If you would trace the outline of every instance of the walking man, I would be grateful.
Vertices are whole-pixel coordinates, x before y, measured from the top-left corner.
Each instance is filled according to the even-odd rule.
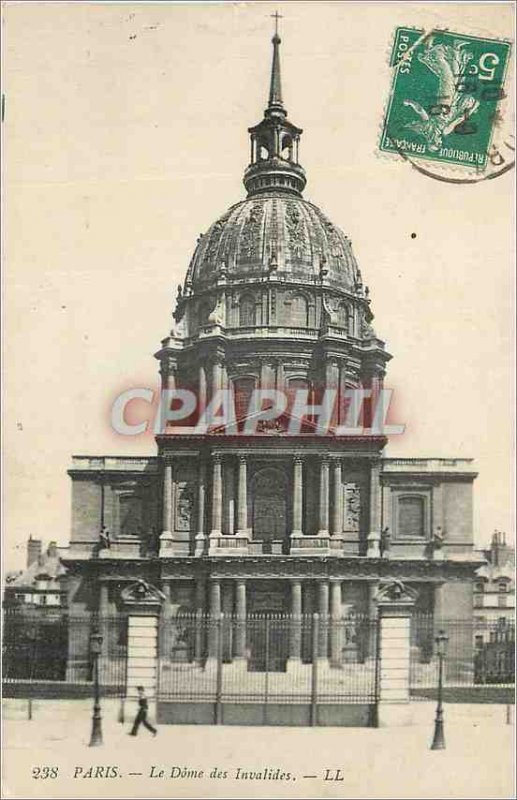
[[[157,730],[151,725],[147,719],[148,705],[148,701],[145,694],[145,690],[143,686],[137,686],[138,696],[138,702],[139,708],[133,724],[132,731],[128,734],[136,737],[140,724],[141,724],[156,736]]]

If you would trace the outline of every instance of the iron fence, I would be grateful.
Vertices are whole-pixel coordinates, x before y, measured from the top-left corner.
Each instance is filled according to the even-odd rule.
[[[54,611],[44,609],[32,610],[5,609],[3,616],[3,687],[5,696],[60,697],[74,697],[91,695],[93,676],[93,659],[91,651],[91,635],[96,628],[102,636],[102,649],[99,659],[99,680],[104,695],[123,697],[126,689],[127,653],[127,616],[122,614],[108,617],[90,614],[72,615],[61,609]]]
[[[160,627],[158,693],[159,699],[168,700],[277,704],[323,702],[373,704],[376,694],[376,620],[357,615],[339,619],[316,615],[256,614],[242,618],[235,615],[221,615],[218,619],[208,615],[181,614],[166,620]]]
[[[159,699],[189,703],[195,701],[262,704],[374,704],[377,697],[377,618],[354,614],[338,619],[326,615],[251,614],[244,618],[230,613],[216,618],[199,612],[160,617],[158,628],[157,690]],[[90,637],[96,625],[103,637],[99,661],[99,676],[102,694],[124,698],[127,689],[128,619],[125,615],[103,616],[71,614],[65,611],[4,609],[3,626],[3,684],[5,696],[36,697],[74,697],[92,694],[93,662]],[[444,669],[446,699],[505,703],[512,694],[515,681],[514,624],[458,620],[435,620],[432,616],[413,615],[411,622],[410,655],[410,689],[412,697],[433,698],[438,678],[434,639],[441,628],[447,633],[448,643]]]
[[[414,615],[411,620],[410,685],[412,697],[433,698],[436,691],[438,663],[435,647],[435,637],[442,629],[448,637],[444,667],[444,684],[447,700],[482,702],[501,702],[511,701],[515,682],[515,626],[509,622],[480,622],[476,620],[441,620],[428,616]]]

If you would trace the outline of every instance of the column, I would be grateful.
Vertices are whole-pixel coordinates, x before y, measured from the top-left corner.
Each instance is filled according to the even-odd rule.
[[[365,613],[358,644],[358,658],[362,664],[366,659],[375,657],[374,630],[378,611],[376,598],[379,588],[379,580],[375,579],[368,582],[365,587],[366,594],[365,605]]]
[[[246,656],[246,581],[238,579],[235,585],[235,608],[236,616],[235,639],[235,657],[238,659],[244,659]]]
[[[222,520],[222,464],[220,455],[214,455],[212,466],[212,524],[210,537],[219,537],[221,534]]]
[[[247,461],[245,456],[240,456],[239,459],[238,482],[238,498],[237,521],[237,535],[243,536],[247,535],[248,524],[247,489]]]
[[[302,536],[303,495],[303,462],[301,457],[294,457],[294,464],[293,487],[293,525],[292,536]]]
[[[341,619],[342,619],[342,603],[341,580],[333,577],[330,581],[330,653],[331,665],[335,667],[340,667],[342,662],[342,653],[343,631]]]
[[[327,360],[325,367],[326,389],[335,391],[335,398],[332,412],[330,418],[330,424],[332,428],[337,424],[338,420],[338,412],[337,414],[338,404],[339,374],[339,367],[336,359],[332,358],[332,359]]]
[[[204,627],[206,617],[204,613],[205,607],[205,598],[206,586],[204,577],[198,577],[196,581],[195,588],[196,623],[195,630],[194,659],[197,664],[201,664],[203,660],[204,648]]]
[[[169,555],[173,547],[172,518],[173,514],[173,480],[172,463],[168,458],[164,463],[163,484],[162,513],[162,532],[160,536],[160,555]]]
[[[368,540],[367,556],[372,557],[380,557],[380,552],[381,512],[382,497],[381,492],[380,477],[381,465],[380,460],[372,462],[370,476],[370,526]]]
[[[198,481],[197,504],[197,531],[195,543],[195,555],[200,556],[204,554],[205,548],[205,512],[206,490],[206,464],[203,453],[199,457]]]
[[[234,459],[229,458],[224,461],[223,468],[223,524],[222,529],[225,534],[235,535],[237,522],[236,517],[235,477],[235,468]]]
[[[212,397],[218,390],[222,389],[223,380],[222,359],[220,356],[216,356],[212,364]]]
[[[329,582],[325,579],[319,580],[318,591],[318,610],[320,619],[318,649],[318,659],[326,659],[328,655],[328,637],[329,615]]]
[[[319,525],[318,536],[329,536],[329,463],[327,458],[323,457],[321,460],[320,469],[320,487],[319,510]]]
[[[209,599],[210,615],[208,621],[209,628],[208,635],[208,654],[210,658],[217,658],[218,652],[218,644],[219,636],[222,632],[220,627],[221,607],[221,585],[219,579],[213,578],[210,580]]]
[[[301,580],[296,579],[291,581],[291,619],[289,649],[289,659],[292,661],[301,661],[302,631],[302,587]]]
[[[341,536],[343,529],[343,497],[342,474],[342,467],[340,459],[335,459],[332,464],[333,480],[333,489],[334,499],[332,509],[332,534],[336,536]]]
[[[173,482],[172,469],[172,463],[168,460],[167,460],[164,467],[163,484],[163,511],[162,528],[163,534],[168,533],[172,538],[172,496],[173,492],[172,487]]]
[[[207,403],[207,383],[205,369],[203,365],[199,365],[199,370],[198,393],[198,412],[200,416],[204,411],[206,407]]]
[[[169,357],[165,359],[165,360],[162,366],[162,389],[170,390],[174,390],[176,387],[176,359]]]
[[[346,365],[344,361],[340,361],[339,376],[338,401],[338,425],[345,425],[346,420],[345,407],[346,376]]]

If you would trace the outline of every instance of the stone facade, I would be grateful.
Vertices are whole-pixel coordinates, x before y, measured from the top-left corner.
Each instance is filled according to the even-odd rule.
[[[478,641],[488,641],[490,634],[490,623],[497,623],[501,629],[515,624],[515,548],[507,543],[505,534],[495,530],[489,547],[478,552],[487,562],[477,570],[474,586],[474,618],[476,626],[476,635]]]
[[[263,121],[250,129],[251,159],[243,180],[249,196],[229,209],[200,237],[174,312],[175,325],[157,353],[163,389],[192,388],[205,406],[219,389],[233,387],[239,418],[254,387],[271,387],[287,394],[303,387],[315,403],[321,386],[335,388],[340,399],[332,416],[330,434],[319,436],[309,418],[295,435],[285,435],[285,419],[264,425],[254,435],[182,434],[170,427],[158,436],[155,458],[75,457],[69,473],[72,480],[72,528],[70,546],[64,560],[68,569],[68,604],[71,612],[99,609],[109,615],[123,609],[123,591],[137,580],[148,581],[164,594],[162,613],[182,610],[235,613],[239,618],[257,612],[302,614],[316,612],[334,619],[351,612],[373,614],[380,581],[401,580],[414,595],[417,611],[466,620],[472,615],[472,576],[478,563],[473,555],[472,484],[476,475],[471,461],[462,459],[390,459],[383,456],[385,436],[339,436],[332,432],[346,419],[345,390],[361,388],[376,393],[381,389],[390,355],[372,327],[371,301],[347,236],[301,195],[307,179],[298,158],[301,130],[288,121],[280,87],[279,38],[275,35],[271,91]],[[290,657],[297,659],[299,643],[292,640]],[[244,656],[238,646],[234,658]]]

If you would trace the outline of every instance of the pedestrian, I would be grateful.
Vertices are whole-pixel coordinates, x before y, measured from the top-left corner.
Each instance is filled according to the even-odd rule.
[[[132,731],[128,734],[136,737],[140,724],[143,724],[155,737],[157,734],[157,730],[151,725],[147,719],[148,705],[148,700],[145,694],[145,690],[143,686],[137,686],[138,696],[138,702],[139,708],[133,724]]]

